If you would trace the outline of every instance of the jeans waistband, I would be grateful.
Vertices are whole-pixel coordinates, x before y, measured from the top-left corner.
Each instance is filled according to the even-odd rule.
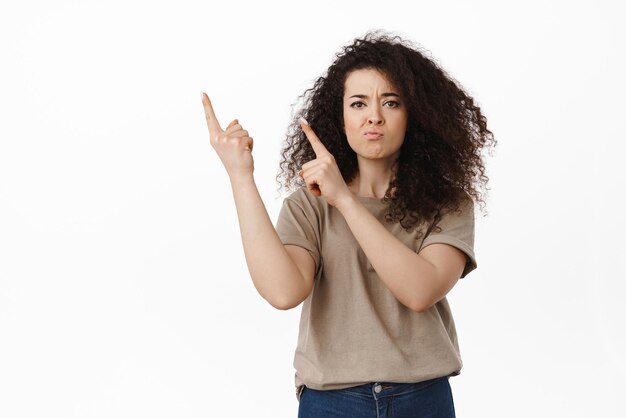
[[[407,393],[424,389],[442,380],[450,378],[448,376],[443,376],[415,383],[374,382],[338,390],[338,391],[358,396],[378,399],[389,396],[396,396]]]

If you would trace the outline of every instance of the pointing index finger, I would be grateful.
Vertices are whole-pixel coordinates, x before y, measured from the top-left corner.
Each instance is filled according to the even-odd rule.
[[[211,103],[209,98],[207,94],[201,91],[201,97],[205,112],[208,128],[211,134],[222,131],[222,129],[216,117]]]
[[[317,157],[319,157],[324,154],[328,154],[328,151],[319,138],[305,119],[302,116],[300,119],[301,126],[315,153]]]

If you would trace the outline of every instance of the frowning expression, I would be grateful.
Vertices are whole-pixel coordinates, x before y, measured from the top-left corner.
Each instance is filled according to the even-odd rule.
[[[359,159],[376,160],[386,159],[392,162],[398,157],[404,138],[407,126],[407,112],[399,90],[391,84],[385,75],[376,69],[359,69],[351,72],[346,76],[343,100],[343,107],[344,127],[348,142],[357,155]]]

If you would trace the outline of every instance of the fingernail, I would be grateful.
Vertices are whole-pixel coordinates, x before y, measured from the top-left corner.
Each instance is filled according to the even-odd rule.
[[[202,102],[204,98],[204,92],[200,91],[201,99]]]
[[[309,125],[308,121],[303,117],[300,117],[300,122],[305,123],[303,124]]]

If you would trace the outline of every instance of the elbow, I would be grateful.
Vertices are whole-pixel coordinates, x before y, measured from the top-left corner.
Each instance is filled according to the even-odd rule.
[[[271,295],[264,295],[264,297],[269,304],[276,309],[286,311],[294,308],[300,305],[308,296],[312,290],[312,284],[303,288],[296,282],[296,286],[292,285],[287,289],[283,289],[279,292],[272,293]]]
[[[294,308],[300,305],[301,301],[294,301],[286,300],[282,299],[284,300],[268,300],[268,303],[273,307],[278,310],[286,311]]]
[[[418,313],[422,313],[428,310],[431,307],[425,307],[422,305],[412,305],[407,307],[413,311]]]
[[[298,306],[300,304],[271,304],[272,306],[278,310],[286,311],[294,308]]]
[[[426,312],[428,310],[436,303],[429,300],[418,299],[407,305],[408,308],[415,312],[420,313]]]
[[[292,291],[284,293],[280,295],[267,300],[275,309],[286,311],[295,308],[301,304],[308,296],[312,290],[312,286],[310,286],[306,289],[292,289]]]
[[[411,309],[414,311],[418,313],[423,313],[429,310],[433,305],[430,305],[426,306],[421,306]]]
[[[272,302],[269,302],[271,306],[278,310],[285,311],[290,309],[294,307],[288,304]]]

